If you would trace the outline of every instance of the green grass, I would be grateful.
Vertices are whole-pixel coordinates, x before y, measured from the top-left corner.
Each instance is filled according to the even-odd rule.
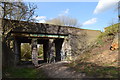
[[[38,70],[34,68],[10,68],[6,69],[4,77],[7,78],[45,78],[45,75],[44,75],[42,70]]]

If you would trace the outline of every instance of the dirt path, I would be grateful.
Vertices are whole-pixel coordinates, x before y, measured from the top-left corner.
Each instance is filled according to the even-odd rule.
[[[85,73],[81,73],[77,72],[66,66],[67,63],[68,65],[68,62],[59,62],[55,63],[47,64],[42,64],[38,69],[44,70],[42,71],[46,74],[44,75],[47,75],[48,78],[86,78],[86,77]]]

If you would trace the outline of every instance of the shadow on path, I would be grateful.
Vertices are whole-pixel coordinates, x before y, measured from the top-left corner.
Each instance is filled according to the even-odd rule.
[[[49,78],[85,78],[88,77],[84,74],[86,73],[81,73],[77,72],[66,65],[68,65],[68,62],[56,62],[58,63],[45,64],[41,64],[39,68],[37,69],[42,70],[43,70],[44,74]]]

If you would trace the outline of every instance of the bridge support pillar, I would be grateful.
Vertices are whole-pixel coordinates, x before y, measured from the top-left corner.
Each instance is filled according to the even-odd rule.
[[[47,54],[49,43],[48,44],[49,41],[48,40],[44,42],[43,45],[43,50],[44,54],[43,52],[44,62],[47,62]]]
[[[56,61],[61,61],[61,50],[64,39],[56,39],[55,43],[56,55]]]
[[[49,45],[48,46],[47,57],[48,61],[47,59],[48,63],[55,62],[55,46],[54,39],[49,39],[49,44],[48,42]]]
[[[21,46],[21,43],[16,39],[14,39],[14,47],[15,57],[14,64],[16,65],[20,63],[21,57],[21,53],[20,55],[21,51],[20,53],[21,49],[20,50]]]
[[[32,63],[36,66],[38,66],[38,56],[37,43],[37,39],[32,39],[31,45],[32,47]]]

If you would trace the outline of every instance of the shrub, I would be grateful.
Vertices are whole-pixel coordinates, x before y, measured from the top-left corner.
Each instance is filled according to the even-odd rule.
[[[105,28],[105,32],[104,32],[98,37],[101,38],[102,38],[106,36],[115,36],[116,32],[117,34],[119,30],[119,23],[117,24],[115,24]]]
[[[98,36],[97,43],[98,44],[102,45],[106,42],[113,40],[114,36],[118,33],[119,29],[119,23],[117,24],[115,24],[105,28],[105,31],[103,32]]]

